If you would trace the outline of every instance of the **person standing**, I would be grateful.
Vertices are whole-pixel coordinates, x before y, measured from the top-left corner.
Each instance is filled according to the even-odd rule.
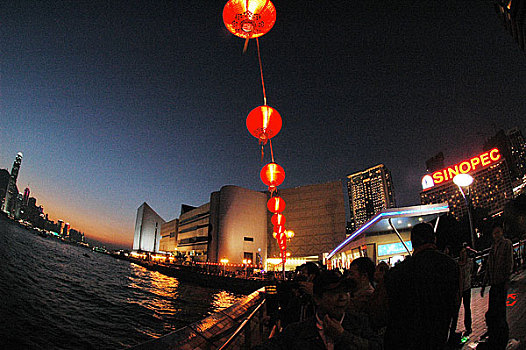
[[[389,319],[384,341],[385,349],[443,349],[447,341],[451,321],[458,307],[459,291],[459,275],[457,263],[447,255],[437,250],[435,233],[432,226],[426,223],[422,223],[414,226],[411,232],[411,239],[414,250],[412,255],[391,269],[385,276],[385,285],[387,293],[389,306]]]
[[[464,306],[464,324],[465,330],[462,336],[467,336],[472,333],[471,301],[471,277],[473,269],[473,260],[469,257],[467,249],[467,243],[464,243],[459,255],[459,259],[458,263],[459,267],[460,279],[459,277],[461,295],[456,313],[451,324],[450,336],[456,334],[456,330],[461,302]]]
[[[484,297],[485,285],[490,285],[488,309],[485,316],[487,329],[488,343],[492,349],[505,349],[509,336],[509,327],[506,318],[506,307],[507,291],[509,286],[509,282],[513,266],[513,253],[512,242],[508,239],[504,237],[502,226],[497,224],[492,230],[493,243],[490,249],[483,286],[481,289],[481,297]]]

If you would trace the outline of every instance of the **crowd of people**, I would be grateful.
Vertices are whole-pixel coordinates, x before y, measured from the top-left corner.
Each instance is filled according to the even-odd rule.
[[[291,280],[280,284],[276,298],[268,298],[268,310],[273,330],[268,340],[257,346],[256,350],[269,349],[333,349],[448,349],[459,345],[462,336],[468,336],[472,331],[471,304],[471,278],[473,270],[473,261],[469,247],[465,243],[457,259],[437,249],[435,231],[430,224],[422,223],[413,227],[411,234],[413,253],[393,267],[384,262],[374,263],[368,256],[354,259],[347,270],[326,270],[311,262],[300,266]],[[508,339],[509,328],[506,319],[506,295],[513,264],[513,250],[511,241],[503,237],[502,227],[496,224],[492,234],[494,240],[489,252],[483,285],[490,285],[488,310],[486,314],[487,334],[478,347],[489,349],[505,349]],[[456,331],[461,304],[464,308],[463,332]],[[486,290],[482,287],[481,296]]]

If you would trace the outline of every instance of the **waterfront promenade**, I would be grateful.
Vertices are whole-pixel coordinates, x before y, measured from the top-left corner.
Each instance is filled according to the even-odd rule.
[[[521,349],[525,349],[526,339],[526,269],[520,272],[516,273],[512,276],[508,293],[507,308],[507,317],[510,330],[510,339],[514,338],[521,341]],[[474,349],[480,337],[486,332],[485,313],[487,311],[489,296],[489,287],[487,287],[483,299],[480,295],[480,288],[473,288],[471,305],[472,313],[472,326],[473,332],[470,336],[470,339],[464,344],[463,349]],[[464,331],[463,318],[464,320],[464,311],[462,306],[461,308],[457,329],[459,332]]]

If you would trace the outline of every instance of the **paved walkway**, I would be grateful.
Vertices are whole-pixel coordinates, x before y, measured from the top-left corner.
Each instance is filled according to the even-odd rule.
[[[522,345],[526,344],[526,269],[521,272],[517,273],[512,276],[508,293],[507,308],[507,318],[510,329],[510,339],[513,338],[520,340]],[[474,349],[482,335],[486,332],[485,315],[488,305],[489,289],[487,286],[483,299],[480,295],[480,288],[473,288],[471,296],[472,324],[472,334],[462,349]],[[463,306],[461,306],[457,328],[457,332],[462,332],[466,329],[463,324],[464,316]]]

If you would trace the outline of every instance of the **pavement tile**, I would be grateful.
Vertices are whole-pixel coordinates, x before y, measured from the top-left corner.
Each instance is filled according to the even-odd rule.
[[[526,308],[526,304],[524,300],[526,297],[526,269],[512,275],[510,287],[508,294],[507,319],[510,327],[510,338],[515,338],[520,339],[523,344],[526,340],[526,327],[524,323]],[[489,287],[486,287],[485,293],[483,299],[480,295],[481,287],[471,289],[472,330],[472,334],[462,349],[473,349],[480,338],[486,331],[485,316],[488,307],[489,293]],[[462,304],[460,309],[457,327],[457,332],[463,332],[465,329],[463,321],[464,319],[464,308]]]

